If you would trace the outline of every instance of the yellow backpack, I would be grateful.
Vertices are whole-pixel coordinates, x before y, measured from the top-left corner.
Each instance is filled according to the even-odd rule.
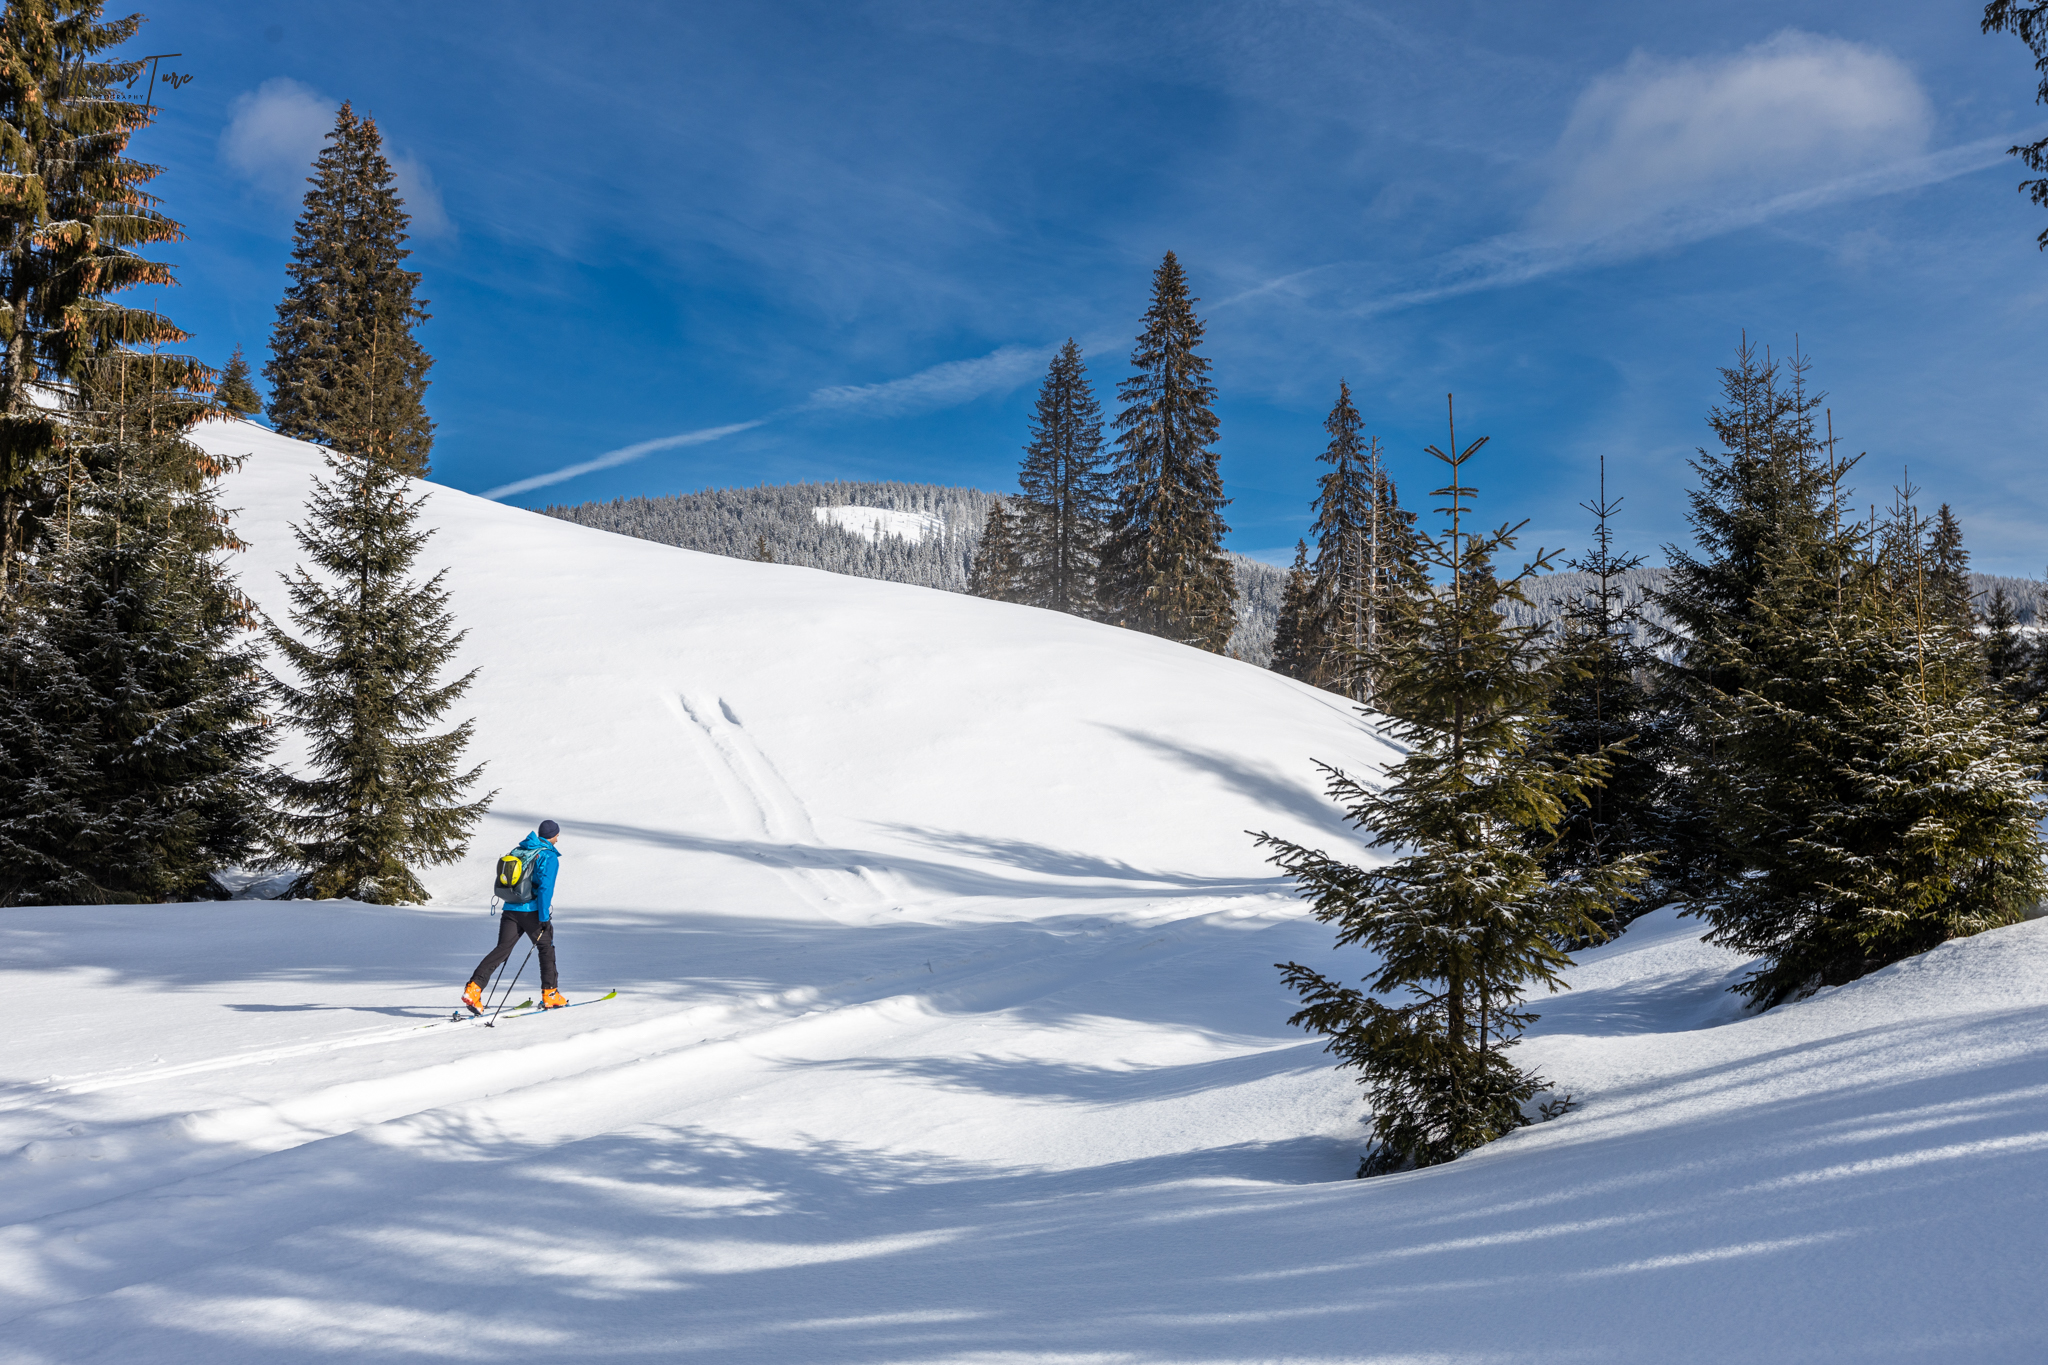
[[[537,896],[535,880],[538,861],[542,850],[519,846],[502,856],[497,862],[492,895],[508,905],[531,903]]]

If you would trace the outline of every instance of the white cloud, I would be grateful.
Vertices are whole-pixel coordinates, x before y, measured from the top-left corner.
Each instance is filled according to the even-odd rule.
[[[446,212],[442,197],[430,170],[424,163],[409,155],[396,155],[391,158],[395,187],[411,219],[411,234],[418,237],[439,237],[453,234],[454,226]]]
[[[1581,96],[1550,159],[1551,185],[1529,218],[1530,233],[1542,239],[1583,242],[1620,237],[1665,237],[1696,216],[1743,219],[1755,208],[1921,156],[1934,121],[1930,103],[1911,71],[1891,54],[1843,40],[1789,31],[1734,55],[1716,59],[1666,61],[1638,54],[1619,70],[1597,79]]]
[[[815,390],[801,407],[805,409],[851,411],[880,417],[956,405],[990,393],[1008,392],[1029,379],[1048,363],[1052,349],[1005,346],[983,357],[942,363],[897,380],[863,385],[833,386]]]
[[[340,103],[289,77],[276,77],[234,99],[230,121],[220,138],[220,154],[228,165],[268,195],[295,207],[302,201],[311,167],[333,128]],[[395,186],[411,217],[414,236],[435,237],[451,234],[454,228],[429,167],[409,154],[391,154]]]
[[[1665,61],[1639,56],[1588,86],[1543,167],[1549,183],[1525,220],[1525,228],[1443,253],[1400,282],[1358,261],[1333,261],[1263,282],[1223,301],[1218,308],[1264,297],[1332,296],[1351,313],[1371,315],[1503,287],[1693,243],[1827,205],[1897,194],[2004,163],[2012,134],[1927,151],[1933,118],[1929,101],[1908,68],[1888,53],[1845,41],[1790,31],[1732,56],[1713,60]]]
[[[234,99],[231,120],[219,139],[221,156],[234,169],[269,194],[295,204],[302,198],[311,166],[333,125],[339,103],[288,77],[276,77]]]
[[[764,418],[717,427],[702,429],[636,443],[554,471],[518,480],[486,491],[481,496],[492,499],[502,498],[563,482],[584,474],[625,464],[657,451],[706,443],[762,425]]]

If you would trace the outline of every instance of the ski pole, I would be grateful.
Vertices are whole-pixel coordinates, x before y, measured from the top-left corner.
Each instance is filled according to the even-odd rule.
[[[531,960],[533,949],[530,944],[529,950],[519,969],[505,993],[498,1003],[497,1010],[493,1012],[492,1019],[486,1023],[486,1028],[494,1028],[496,1018],[502,1010],[510,995],[516,988],[517,981],[523,973],[524,965]]]

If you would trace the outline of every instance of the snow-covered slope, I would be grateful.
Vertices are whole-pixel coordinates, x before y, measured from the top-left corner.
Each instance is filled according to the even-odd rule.
[[[872,541],[891,536],[919,544],[929,536],[942,536],[947,528],[943,519],[929,514],[855,505],[817,506],[812,512],[819,522],[838,526]]]
[[[430,873],[435,906],[397,909],[298,902],[0,912],[0,964],[16,1023],[0,1064],[0,1361],[720,1360],[725,1362],[2039,1360],[2048,1340],[2036,1279],[2048,1156],[2048,921],[1982,936],[1762,1018],[1739,1018],[1722,988],[1742,966],[1663,913],[1585,959],[1524,1052],[1582,1107],[1444,1168],[1360,1183],[1357,1092],[1285,1019],[1273,962],[1297,957],[1355,974],[1259,864],[1245,827],[1341,840],[1308,758],[1370,767],[1385,753],[1333,699],[1242,664],[1027,608],[620,539],[440,490],[426,512],[479,677],[469,705],[498,805],[465,865]],[[562,971],[572,1000],[619,988],[619,999],[484,1028],[437,1023],[494,928],[484,909],[487,860],[543,815],[563,822]],[[273,605],[312,455],[239,424],[207,429],[207,445],[255,456],[236,482],[252,592]]]

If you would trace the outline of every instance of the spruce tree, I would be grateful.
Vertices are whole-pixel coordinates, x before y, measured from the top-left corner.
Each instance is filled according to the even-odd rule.
[[[1024,589],[1024,566],[1019,546],[1018,519],[999,498],[992,504],[970,568],[968,591],[972,595],[999,601],[1016,602],[1021,600]]]
[[[2001,584],[1993,589],[1982,617],[1986,675],[1992,685],[2010,694],[2024,692],[2033,653],[2031,642],[2021,630],[2016,612],[2010,597]],[[2015,700],[2032,698],[2016,696]]]
[[[1975,616],[1969,582],[1969,555],[1964,543],[1962,530],[1949,505],[1943,502],[1939,507],[1931,527],[1925,553],[1928,597],[1931,610],[1951,626],[1967,630],[1974,624]]]
[[[1371,610],[1377,565],[1373,564],[1379,506],[1377,442],[1362,439],[1362,422],[1345,382],[1340,381],[1340,394],[1324,425],[1331,439],[1319,459],[1332,467],[1319,479],[1317,496],[1311,505],[1317,516],[1311,531],[1319,537],[1314,574],[1324,616],[1323,633],[1333,652],[1324,670],[1334,688],[1357,701],[1370,699],[1372,671],[1364,662],[1375,641],[1376,614]]]
[[[1094,614],[1100,539],[1113,497],[1103,459],[1100,408],[1093,395],[1078,346],[1070,337],[1052,362],[1036,401],[1019,481],[1021,491],[1017,538],[1022,568],[1021,601],[1073,614]]]
[[[237,547],[214,491],[221,468],[183,435],[209,409],[210,372],[192,360],[158,350],[186,338],[167,317],[114,300],[123,288],[175,283],[170,268],[139,253],[181,235],[145,188],[159,169],[129,158],[129,138],[152,121],[153,109],[120,93],[144,67],[108,54],[137,31],[139,15],[104,23],[100,3],[13,0],[0,18],[0,162],[11,188],[0,214],[0,485],[0,809],[0,903],[158,900],[193,895],[209,870],[247,854],[263,823],[254,777],[268,738],[260,726],[244,629],[248,608],[227,576],[223,553]]]
[[[1309,566],[1305,541],[1298,541],[1295,559],[1291,568],[1278,613],[1270,669],[1286,676],[1318,686],[1323,685],[1323,667],[1330,654],[1327,639],[1323,633],[1324,615],[1318,608],[1314,576]]]
[[[381,460],[403,473],[424,477],[428,469],[433,429],[423,404],[430,361],[413,332],[429,315],[414,294],[420,276],[404,268],[409,217],[393,187],[393,177],[374,119],[356,117],[345,103],[314,168],[295,231],[289,284],[278,308],[265,375],[272,387],[268,416],[279,433]]]
[[[2036,103],[2048,103],[2048,3],[2043,0],[1988,0],[1981,21],[1981,33],[2009,32],[2022,41],[2034,55],[2036,68],[2041,74],[2036,93]],[[2029,143],[2013,146],[2007,150],[2040,178],[2021,181],[2017,189],[2037,205],[2048,206],[2048,135]],[[2037,237],[2038,247],[2048,251],[2048,229],[2044,229]]]
[[[231,546],[213,482],[221,471],[185,439],[186,429],[213,409],[203,392],[208,372],[190,360],[111,349],[87,363],[65,445],[79,472],[57,541],[38,563],[38,587],[0,644],[0,795],[13,814],[0,829],[0,904],[184,900],[200,894],[210,871],[257,854],[267,826],[260,786],[261,760],[273,741],[263,723],[256,653],[247,634],[249,606],[230,580],[220,551]]]
[[[262,411],[263,405],[261,398],[250,379],[250,370],[241,348],[238,344],[222,372],[216,390],[216,398],[220,405],[233,415],[246,418]]]
[[[1317,671],[1325,686],[1371,705],[1383,654],[1393,647],[1401,600],[1413,595],[1426,577],[1417,561],[1411,516],[1400,509],[1394,483],[1386,473],[1378,439],[1362,436],[1362,422],[1345,383],[1341,382],[1339,397],[1324,425],[1331,439],[1319,459],[1333,467],[1319,479],[1317,497],[1312,501],[1318,545],[1314,565],[1315,596],[1326,655]]]
[[[2014,922],[2048,889],[2037,822],[2044,745],[2040,723],[1984,688],[1981,648],[1971,632],[1942,614],[1934,597],[1935,550],[1929,526],[1902,489],[1873,554],[1852,568],[1841,609],[1815,621],[1779,620],[1756,652],[1777,664],[1777,678],[1736,698],[1723,724],[1741,735],[1730,804],[1721,811],[1751,856],[1709,915],[1716,941],[1765,959],[1736,989],[1764,1007],[1823,986],[1836,986],[1955,937]]]
[[[1579,868],[1600,866],[1619,853],[1661,854],[1682,814],[1668,776],[1676,734],[1675,718],[1657,703],[1649,685],[1660,660],[1642,639],[1646,629],[1640,600],[1629,595],[1622,577],[1643,563],[1643,556],[1615,551],[1612,521],[1623,500],[1605,494],[1605,456],[1601,458],[1597,499],[1583,505],[1595,518],[1591,548],[1564,563],[1567,569],[1591,576],[1593,585],[1573,597],[1552,602],[1560,622],[1553,660],[1559,681],[1549,700],[1552,718],[1542,737],[1542,749],[1567,760],[1587,755],[1612,754],[1605,782],[1590,791],[1587,802],[1569,809],[1554,834],[1541,835],[1552,875],[1564,876]],[[1633,916],[1661,904],[1671,894],[1653,880],[1646,894],[1623,904],[1600,925],[1606,937],[1618,932]]]
[[[1102,556],[1101,578],[1106,617],[1125,626],[1222,653],[1236,624],[1236,578],[1223,548],[1225,499],[1214,446],[1218,433],[1208,359],[1197,352],[1205,327],[1195,315],[1186,277],[1170,251],[1154,274],[1153,295],[1131,362],[1138,373],[1120,385],[1115,481],[1118,491]]]
[[[306,522],[293,526],[295,539],[318,573],[301,566],[286,579],[299,638],[270,623],[269,642],[298,681],[274,672],[271,683],[284,714],[311,739],[310,778],[278,773],[273,786],[284,812],[279,860],[304,869],[294,894],[392,904],[423,902],[427,896],[413,869],[418,864],[446,864],[461,858],[470,831],[496,793],[466,801],[483,768],[458,771],[473,721],[435,735],[428,731],[473,682],[475,671],[444,683],[439,677],[467,633],[454,631],[441,572],[420,583],[408,573],[431,533],[415,526],[423,496],[389,462],[367,455],[331,450],[325,456],[328,475],[314,484]]]
[[[1388,865],[1363,868],[1269,834],[1256,836],[1301,888],[1319,920],[1338,925],[1338,946],[1361,945],[1378,958],[1362,992],[1298,963],[1277,964],[1305,1005],[1289,1022],[1325,1036],[1341,1067],[1358,1068],[1372,1108],[1375,1146],[1360,1174],[1442,1163],[1518,1127],[1544,1080],[1514,1067],[1507,1054],[1533,1015],[1518,1007],[1532,985],[1558,989],[1570,960],[1559,943],[1591,936],[1645,873],[1641,855],[1626,855],[1562,878],[1549,875],[1536,836],[1554,835],[1569,805],[1583,801],[1615,756],[1609,750],[1554,762],[1536,751],[1551,685],[1539,625],[1510,626],[1502,614],[1550,559],[1541,553],[1513,579],[1496,578],[1493,557],[1514,547],[1519,525],[1477,534],[1466,528],[1474,489],[1463,482],[1465,466],[1485,439],[1460,449],[1453,424],[1449,445],[1429,452],[1448,467],[1442,535],[1420,535],[1421,555],[1444,576],[1441,590],[1420,592],[1405,601],[1406,626],[1381,681],[1381,697],[1395,734],[1410,750],[1378,790],[1324,764],[1330,794],[1374,846],[1405,850]]]
[[[114,345],[155,346],[185,339],[172,323],[147,309],[124,306],[112,297],[128,287],[175,283],[169,266],[138,254],[141,248],[179,239],[180,226],[162,214],[145,188],[161,170],[127,156],[130,135],[151,123],[154,111],[121,92],[145,66],[141,61],[116,59],[110,51],[133,36],[142,22],[139,14],[104,23],[100,0],[9,0],[0,16],[0,166],[10,189],[0,204],[0,413],[0,612],[21,604],[25,569],[52,544],[52,523],[76,505],[77,466],[63,451],[66,414],[79,405],[78,382],[90,357]]]
[[[1776,686],[1816,661],[1804,652],[1782,658],[1779,647],[1822,625],[1844,605],[1844,587],[1867,533],[1847,507],[1844,479],[1856,460],[1839,461],[1815,428],[1823,397],[1806,390],[1807,362],[1797,357],[1787,366],[1764,358],[1744,340],[1732,365],[1721,370],[1723,400],[1707,416],[1719,449],[1700,449],[1692,464],[1700,484],[1688,494],[1697,553],[1667,545],[1668,578],[1654,597],[1673,625],[1659,634],[1671,661],[1660,670],[1659,703],[1668,708],[1678,760],[1669,799],[1682,818],[1672,822],[1659,877],[1717,925],[1725,888],[1782,848],[1790,813],[1744,808],[1760,772],[1783,758],[1737,723],[1744,695]]]

